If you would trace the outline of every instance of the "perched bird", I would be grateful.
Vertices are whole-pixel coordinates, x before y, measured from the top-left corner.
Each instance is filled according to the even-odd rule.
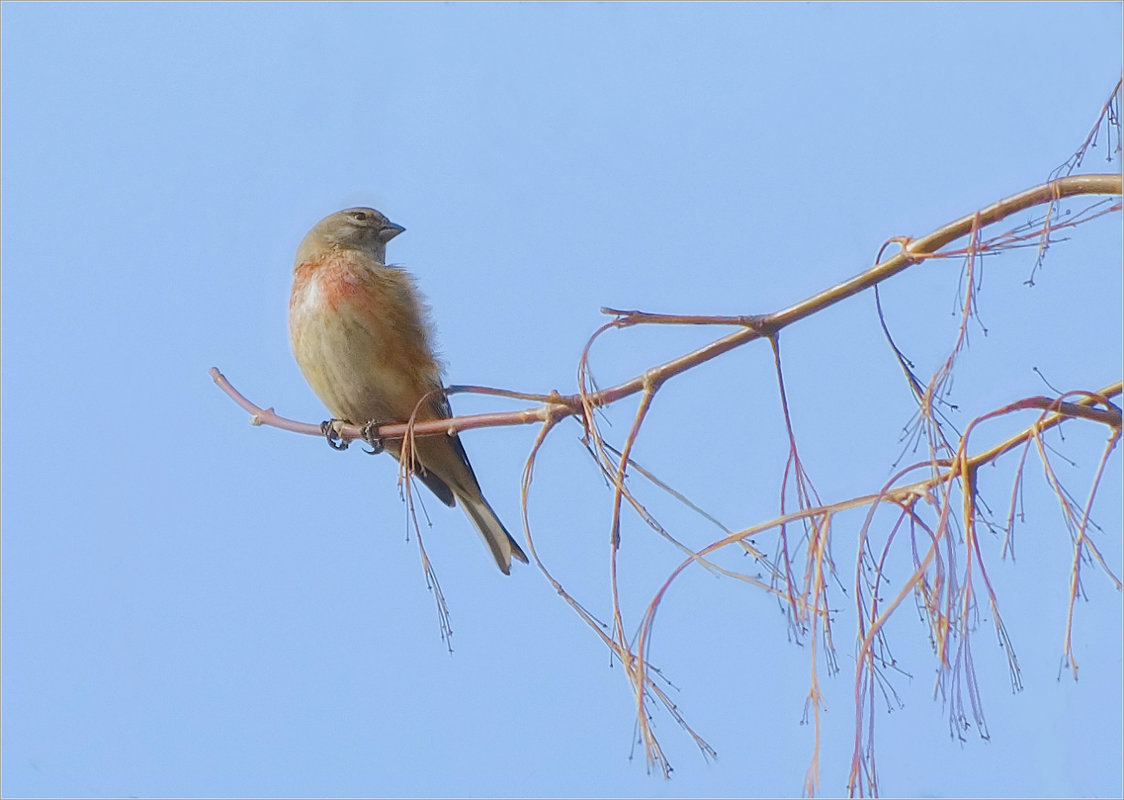
[[[405,229],[372,208],[349,208],[322,219],[303,239],[296,254],[289,314],[291,346],[303,375],[334,417],[356,424],[408,422],[423,394],[442,388],[441,368],[432,350],[428,311],[411,275],[399,267],[385,264],[386,243]],[[486,502],[458,435],[418,436],[414,441],[414,473],[445,505],[454,506],[458,500],[491,551],[500,569],[508,575],[512,557],[526,563],[527,557]],[[436,393],[417,412],[418,422],[451,417],[451,407],[444,394]],[[386,441],[385,450],[398,458],[401,452],[401,441]]]

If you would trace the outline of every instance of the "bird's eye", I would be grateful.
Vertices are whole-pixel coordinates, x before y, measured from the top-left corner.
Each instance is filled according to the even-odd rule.
[[[360,211],[352,213],[353,218],[358,221],[367,221],[368,217],[367,213]]]

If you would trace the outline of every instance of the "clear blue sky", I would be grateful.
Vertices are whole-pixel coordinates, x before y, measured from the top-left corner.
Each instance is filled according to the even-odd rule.
[[[532,566],[503,578],[461,514],[427,498],[426,542],[452,610],[454,654],[445,651],[387,457],[335,453],[318,440],[253,426],[207,377],[214,364],[255,401],[307,422],[327,416],[289,354],[286,314],[293,250],[318,218],[348,205],[373,205],[407,228],[388,254],[415,272],[432,305],[450,382],[573,392],[579,352],[607,306],[687,313],[743,314],[775,310],[863,270],[888,236],[916,235],[1045,179],[1080,144],[1121,71],[1120,4],[873,5],[9,4],[2,5],[3,793],[8,796],[420,795],[797,796],[814,741],[800,721],[809,678],[809,648],[791,643],[775,601],[740,584],[690,572],[662,608],[651,657],[674,682],[680,710],[720,754],[709,764],[666,714],[654,719],[675,771],[671,782],[645,772],[623,671]],[[973,647],[992,739],[950,740],[925,629],[909,606],[893,628],[905,709],[878,710],[878,754],[887,795],[1121,795],[1121,595],[1090,567],[1075,629],[1081,681],[1059,675],[1071,542],[1032,458],[1016,563],[999,561],[999,536],[984,540],[1027,688],[1015,695],[985,607]],[[1120,215],[1088,225],[1054,248],[1034,288],[1025,286],[1033,255],[1013,252],[987,262],[978,326],[957,372],[955,423],[1045,388],[1034,367],[1063,389],[1093,389],[1121,376]],[[785,333],[788,390],[805,463],[825,501],[875,490],[891,472],[913,405],[864,294]],[[635,456],[734,528],[774,517],[785,450],[768,350],[758,342],[666,386]],[[608,495],[571,424],[555,432],[539,465],[530,512],[540,553],[592,613],[608,618]],[[885,287],[891,323],[923,376],[935,371],[954,339],[959,261],[916,268]],[[853,730],[853,595],[836,594],[840,675],[827,679],[821,792],[844,793]],[[496,511],[518,531],[520,474],[536,430],[529,427],[466,433],[463,440]],[[599,344],[593,363],[604,385],[719,335],[694,329],[626,331]],[[630,517],[620,558],[630,627],[677,557]],[[1057,451],[1077,463],[1064,476],[1083,498],[1104,432],[1072,425]],[[1121,570],[1119,450],[1096,511],[1107,561]],[[644,495],[686,541],[703,547],[715,534],[650,490]],[[844,587],[852,581],[858,515],[838,519],[833,551]],[[984,488],[997,520],[1007,517],[1013,459],[985,472]],[[507,401],[459,397],[460,413],[516,408]],[[627,430],[633,403],[608,413],[615,437]],[[1104,139],[1084,169],[1106,171]]]

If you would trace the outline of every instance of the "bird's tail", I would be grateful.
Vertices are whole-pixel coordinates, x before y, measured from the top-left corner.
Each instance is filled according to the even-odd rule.
[[[498,566],[504,574],[509,574],[512,558],[528,564],[527,556],[507,531],[487,502],[482,496],[471,497],[458,493],[457,498],[492,553]]]

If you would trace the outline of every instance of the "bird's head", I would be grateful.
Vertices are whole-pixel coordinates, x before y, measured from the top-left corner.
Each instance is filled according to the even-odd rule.
[[[335,249],[350,249],[362,251],[381,263],[385,263],[386,243],[406,229],[388,220],[381,212],[371,208],[358,207],[339,211],[323,219],[315,225],[298,247],[297,264],[326,248]]]

